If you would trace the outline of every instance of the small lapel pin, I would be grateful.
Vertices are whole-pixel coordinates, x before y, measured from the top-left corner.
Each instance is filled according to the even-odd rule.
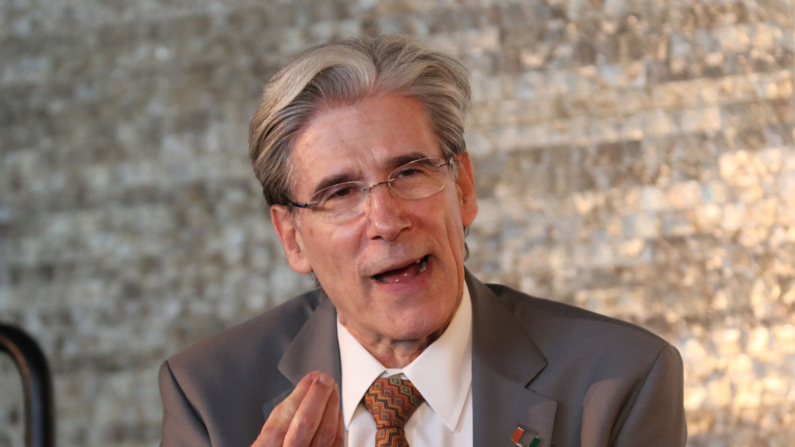
[[[541,440],[538,436],[533,436],[533,437],[529,444],[522,444],[521,439],[525,433],[525,429],[521,427],[517,427],[517,428],[512,437],[512,441],[519,447],[539,447]],[[528,436],[533,434],[531,432]]]

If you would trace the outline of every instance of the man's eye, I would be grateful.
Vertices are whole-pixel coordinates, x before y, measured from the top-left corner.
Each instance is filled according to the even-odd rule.
[[[348,187],[334,191],[334,192],[331,197],[344,197],[352,193],[352,188]]]
[[[393,174],[395,179],[418,177],[430,174],[436,169],[432,162],[427,159],[423,159],[408,164],[400,168]]]
[[[326,201],[342,200],[343,199],[348,198],[355,193],[357,189],[352,185],[338,185],[327,189],[323,196],[323,200]]]
[[[401,170],[396,173],[395,177],[398,178],[406,178],[421,174],[424,172],[422,169],[418,169],[417,167],[409,167],[411,168],[406,168]]]

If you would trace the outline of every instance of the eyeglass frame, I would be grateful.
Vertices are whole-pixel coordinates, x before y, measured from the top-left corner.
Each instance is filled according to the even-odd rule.
[[[377,186],[384,184],[387,185],[387,189],[393,197],[400,197],[400,196],[395,193],[391,186],[398,178],[392,178],[394,179],[378,182],[366,187],[358,189],[361,191],[367,191],[367,195],[364,197],[369,197],[371,190]],[[304,209],[311,209],[312,206],[317,205],[320,201],[305,203],[300,203],[287,200],[289,204],[294,207]],[[396,167],[389,175],[390,176],[404,166],[424,160],[436,158],[442,160],[444,159],[440,157],[430,156],[416,159]],[[438,168],[445,166],[451,167],[455,166],[453,162],[458,154],[454,154],[448,158],[445,162],[435,166]],[[445,186],[442,186],[439,190],[427,196],[415,199],[405,199],[401,197],[402,200],[420,200],[431,196],[443,190]],[[335,184],[316,192],[313,196],[327,189],[339,185]],[[350,183],[363,183],[358,181],[352,181],[348,182],[343,182],[339,184]]]

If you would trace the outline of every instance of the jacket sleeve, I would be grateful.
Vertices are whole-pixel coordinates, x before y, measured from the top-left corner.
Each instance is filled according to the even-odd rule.
[[[681,358],[675,347],[668,345],[661,351],[635,397],[627,415],[610,445],[614,447],[646,446],[651,447],[685,447],[687,439],[687,432],[683,400],[683,366]]]
[[[159,372],[159,380],[160,392],[163,405],[163,418],[161,447],[209,447],[211,444],[206,426],[198,413],[186,397],[172,371],[167,360],[162,365]]]

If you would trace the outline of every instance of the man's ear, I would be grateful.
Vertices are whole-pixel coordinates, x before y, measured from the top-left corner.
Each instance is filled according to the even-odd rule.
[[[301,232],[296,223],[296,217],[285,205],[271,205],[270,210],[271,216],[274,227],[277,233],[290,266],[293,270],[299,273],[306,274],[312,272],[312,268],[304,250]]]
[[[463,226],[468,227],[472,224],[477,214],[478,210],[472,163],[468,152],[464,151],[458,155],[458,173],[457,184],[459,207]]]

